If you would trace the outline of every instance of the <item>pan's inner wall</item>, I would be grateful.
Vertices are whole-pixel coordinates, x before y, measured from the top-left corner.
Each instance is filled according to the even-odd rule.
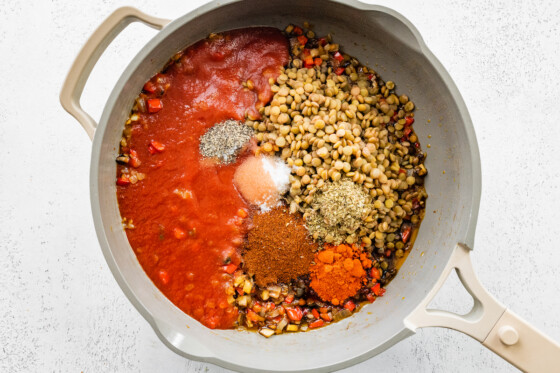
[[[229,4],[205,13],[201,11],[180,18],[154,38],[140,53],[127,69],[111,95],[102,117],[94,145],[94,156],[92,160],[92,200],[95,215],[97,203],[100,216],[95,216],[99,237],[110,266],[124,291],[137,307],[146,309],[154,318],[167,324],[176,347],[184,353],[198,353],[181,340],[183,335],[192,336],[220,359],[241,366],[271,370],[300,370],[332,365],[366,354],[378,353],[410,333],[402,322],[432,287],[448,259],[455,244],[467,238],[472,206],[473,180],[479,180],[472,168],[472,156],[465,125],[471,123],[461,100],[423,53],[411,31],[395,17],[380,11],[362,11],[340,3],[319,1],[266,1],[250,0]],[[184,314],[169,302],[149,280],[138,263],[121,227],[114,184],[115,176],[115,158],[122,129],[133,102],[145,81],[160,69],[173,54],[212,32],[258,25],[284,27],[289,23],[301,23],[309,21],[319,35],[330,33],[345,51],[376,70],[384,80],[395,81],[399,93],[406,93],[417,105],[415,128],[424,149],[428,152],[426,188],[429,194],[426,215],[414,248],[395,280],[389,285],[386,295],[357,314],[334,325],[313,332],[282,335],[265,340],[260,335],[230,331],[211,331]]]

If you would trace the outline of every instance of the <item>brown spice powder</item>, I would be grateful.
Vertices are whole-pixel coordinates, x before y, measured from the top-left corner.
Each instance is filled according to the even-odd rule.
[[[253,227],[249,232],[243,255],[246,271],[250,274],[254,274],[256,284],[263,287],[270,284],[281,282],[285,283],[307,273],[314,257],[314,253],[317,249],[317,245],[312,241],[300,215],[290,214],[287,208],[283,206],[253,216]]]

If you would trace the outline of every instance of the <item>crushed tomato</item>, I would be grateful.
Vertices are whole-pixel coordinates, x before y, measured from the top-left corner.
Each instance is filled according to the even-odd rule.
[[[236,164],[213,167],[200,162],[198,151],[198,139],[212,125],[228,119],[243,120],[248,113],[258,118],[258,110],[273,97],[268,80],[279,75],[281,67],[289,61],[288,42],[279,30],[264,27],[236,30],[225,33],[229,37],[201,41],[188,48],[164,73],[157,75],[166,82],[164,92],[150,80],[143,88],[148,113],[137,112],[139,119],[131,123],[131,136],[127,146],[130,150],[128,166],[136,168],[147,176],[133,188],[118,188],[117,195],[121,215],[136,222],[135,229],[126,229],[129,241],[143,269],[161,291],[179,308],[210,328],[231,328],[238,317],[238,309],[228,303],[225,288],[232,285],[232,277],[242,261],[237,243],[245,234],[248,207],[239,195],[232,182]],[[244,81],[250,80],[255,84],[252,90],[238,89]],[[117,185],[124,186],[130,183],[127,177],[121,177],[116,180]],[[121,175],[124,165],[118,165],[117,175]]]

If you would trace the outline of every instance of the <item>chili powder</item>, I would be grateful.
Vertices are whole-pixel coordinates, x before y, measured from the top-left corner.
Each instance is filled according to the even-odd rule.
[[[312,240],[303,222],[302,215],[290,214],[286,207],[282,206],[253,216],[253,227],[249,232],[243,255],[246,272],[254,274],[255,282],[262,287],[279,282],[288,283],[291,279],[295,279],[299,276],[307,274],[314,257],[314,253],[318,247]]]

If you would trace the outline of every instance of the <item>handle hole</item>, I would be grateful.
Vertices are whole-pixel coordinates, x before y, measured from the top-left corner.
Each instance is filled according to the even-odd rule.
[[[452,270],[441,288],[436,295],[428,305],[427,310],[441,310],[451,312],[462,316],[468,314],[472,309],[474,305],[474,299],[465,288],[462,284],[457,274],[456,270]]]
[[[98,122],[100,118],[102,111],[113,88],[126,67],[143,46],[153,37],[156,31],[138,22],[129,25],[114,39],[101,56],[93,69],[84,89],[81,99],[81,107],[88,113]]]

